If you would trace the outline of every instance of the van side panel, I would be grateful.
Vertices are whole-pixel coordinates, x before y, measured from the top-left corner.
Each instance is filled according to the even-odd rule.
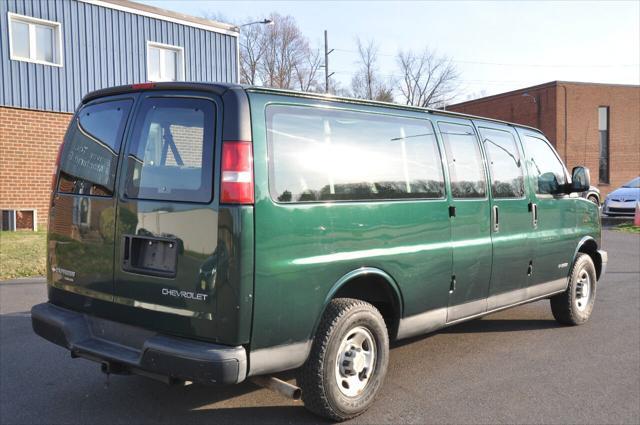
[[[249,92],[252,115],[255,167],[255,241],[255,299],[250,362],[255,363],[254,351],[267,347],[290,346],[305,354],[304,350],[324,307],[328,294],[336,282],[349,273],[365,266],[379,269],[391,276],[402,292],[404,317],[436,309],[447,310],[452,260],[447,199],[374,201],[287,203],[273,201],[269,191],[269,159],[264,109],[271,103],[342,108],[421,119],[429,126],[426,114],[412,111],[397,111],[329,102]],[[442,317],[443,324],[447,312]]]

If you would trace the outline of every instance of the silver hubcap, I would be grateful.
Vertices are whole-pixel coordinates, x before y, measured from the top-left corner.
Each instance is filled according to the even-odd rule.
[[[359,326],[349,330],[340,345],[337,355],[335,371],[335,376],[338,387],[345,396],[352,397],[360,395],[368,383],[373,372],[376,358],[376,348],[373,336],[369,330],[363,327]]]
[[[576,292],[575,301],[576,307],[579,311],[583,311],[587,308],[591,294],[591,280],[589,275],[586,270],[581,270],[578,275],[576,287]]]

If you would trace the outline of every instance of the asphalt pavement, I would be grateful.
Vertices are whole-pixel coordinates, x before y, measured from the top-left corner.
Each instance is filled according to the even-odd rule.
[[[595,309],[589,323],[578,327],[563,327],[554,322],[547,299],[452,327],[427,336],[396,344],[392,349],[386,382],[374,406],[351,423],[574,423],[587,424],[640,423],[640,236],[605,230],[602,243],[609,252],[609,265],[606,277],[599,283]],[[250,383],[216,388],[199,386],[173,387],[141,377],[106,376],[100,373],[98,365],[83,359],[71,359],[68,352],[36,336],[31,329],[29,311],[31,306],[46,299],[46,289],[42,279],[0,283],[0,424],[71,423],[113,424],[208,423],[305,423],[322,421],[305,410],[300,402],[294,402]]]

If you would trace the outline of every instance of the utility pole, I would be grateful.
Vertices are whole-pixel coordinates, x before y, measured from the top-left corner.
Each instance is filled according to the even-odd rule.
[[[327,30],[324,30],[324,56],[325,60],[324,64],[325,72],[325,93],[329,93],[329,78],[335,73],[329,73],[328,56],[334,49],[329,50],[328,45],[328,39]]]

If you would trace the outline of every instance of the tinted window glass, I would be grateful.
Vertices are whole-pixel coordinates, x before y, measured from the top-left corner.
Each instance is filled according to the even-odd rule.
[[[609,106],[598,107],[598,123],[600,148],[599,169],[599,182],[609,184],[609,149]]]
[[[212,194],[212,175],[215,107],[212,102],[201,99],[179,99],[157,98],[145,101],[139,114],[133,134],[127,162],[127,184],[126,195],[131,198],[199,202],[209,202]]]
[[[486,195],[486,181],[481,153],[476,136],[471,126],[448,123],[439,123],[438,126],[444,142],[451,183],[452,196],[455,198],[484,198]]]
[[[74,118],[70,125],[69,138],[66,142],[61,156],[60,167],[59,192],[92,195],[111,196],[114,188],[117,160],[124,129],[132,102],[131,100],[118,100],[89,105],[82,108]]]
[[[534,182],[535,192],[538,194],[550,194],[557,193],[560,184],[566,183],[564,168],[548,143],[539,138],[528,136],[524,136],[524,147],[530,162],[529,170]]]
[[[524,196],[524,187],[522,165],[514,136],[510,132],[492,129],[480,128],[480,132],[489,163],[492,181],[492,193],[495,198],[519,198]]]
[[[300,202],[349,200],[420,198],[440,198],[444,196],[444,185],[441,161],[432,125],[429,121],[365,113],[305,107],[272,106],[267,109],[267,131],[271,161],[270,172],[270,184],[273,198],[281,202]]]

